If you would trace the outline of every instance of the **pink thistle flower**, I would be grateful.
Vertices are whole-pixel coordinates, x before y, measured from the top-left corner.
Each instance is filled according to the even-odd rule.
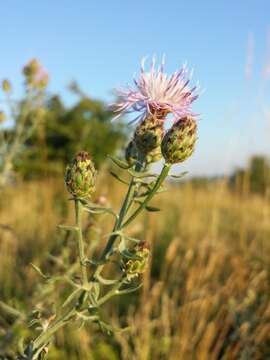
[[[25,74],[27,84],[29,85],[36,86],[42,88],[47,86],[49,78],[47,70],[35,59],[31,59],[24,67],[23,70],[24,76]]]
[[[116,94],[119,100],[111,106],[114,111],[119,113],[114,119],[129,113],[138,113],[139,115],[130,122],[141,121],[147,116],[152,115],[165,119],[167,114],[170,113],[173,115],[173,120],[177,120],[182,117],[196,115],[191,112],[191,105],[198,97],[198,85],[191,88],[189,86],[192,74],[184,64],[178,71],[171,75],[164,73],[164,68],[165,62],[163,57],[161,65],[156,70],[155,65],[155,57],[152,58],[150,71],[146,73],[144,65],[145,57],[141,63],[141,69],[139,78],[134,80],[135,87],[128,86],[127,89],[117,89]]]

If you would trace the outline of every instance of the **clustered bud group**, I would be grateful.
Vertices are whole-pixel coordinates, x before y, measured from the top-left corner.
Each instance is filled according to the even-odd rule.
[[[37,90],[43,90],[48,84],[49,79],[47,71],[44,68],[36,59],[32,59],[29,63],[25,65],[23,69],[23,73],[25,77],[25,80],[26,86],[33,88]]]
[[[164,121],[161,119],[154,116],[149,118],[149,116],[139,124],[135,130],[134,137],[129,143],[126,148],[125,157],[129,165],[134,164],[139,157],[139,152],[143,155],[145,162],[149,164],[160,160],[163,156],[166,162],[170,164],[176,164],[184,161],[191,156],[194,151],[197,137],[197,125],[195,119],[190,116],[183,117],[176,121],[170,129],[165,134],[164,129]]]
[[[134,251],[134,255],[136,255],[136,259],[131,259],[126,262],[125,267],[125,271],[129,280],[130,280],[135,277],[138,277],[139,275],[144,273],[147,267],[150,254],[150,249],[149,245],[146,241],[142,241],[135,247]]]

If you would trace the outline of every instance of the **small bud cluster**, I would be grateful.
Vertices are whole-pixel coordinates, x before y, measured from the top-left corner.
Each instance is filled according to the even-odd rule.
[[[67,166],[66,170],[65,179],[65,183],[68,191],[76,198],[88,198],[92,195],[95,190],[95,181],[96,171],[93,163],[89,155],[86,151],[80,151],[74,159],[71,164]]]
[[[32,59],[28,64],[24,66],[23,71],[23,73],[25,77],[25,82],[27,86],[33,88],[37,90],[43,90],[48,84],[49,79],[48,74],[41,64],[35,59]]]
[[[9,94],[11,91],[11,86],[10,82],[6,79],[5,78],[2,82],[1,86],[4,93]],[[1,125],[4,121],[5,123],[6,117],[6,113],[4,111],[0,110],[0,123]]]
[[[2,90],[6,93],[10,93],[11,89],[11,85],[9,81],[10,80],[4,79],[2,82]]]
[[[135,277],[138,277],[139,275],[144,273],[147,267],[150,254],[149,244],[145,241],[141,241],[135,248],[134,250],[134,254],[139,258],[135,259],[131,259],[126,262],[125,267],[125,271],[129,280],[130,280]]]
[[[4,122],[6,120],[6,116],[4,112],[2,111],[0,111],[0,124]]]
[[[190,116],[185,116],[176,121],[172,127],[164,135],[163,122],[161,119],[148,117],[138,125],[135,131],[134,138],[127,146],[125,156],[127,162],[131,165],[135,163],[138,158],[140,151],[144,156],[146,163],[152,163],[160,160],[163,156],[166,162],[170,164],[174,164],[182,162],[192,155],[194,151],[197,138],[197,125],[195,119]]]

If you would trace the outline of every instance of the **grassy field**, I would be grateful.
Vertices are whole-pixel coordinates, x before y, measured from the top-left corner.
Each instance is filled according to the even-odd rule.
[[[115,328],[129,326],[129,330],[122,332],[116,330],[112,336],[102,332],[94,325],[77,330],[66,328],[58,333],[50,359],[112,360],[189,359],[211,360],[218,359],[270,359],[270,291],[269,278],[270,256],[270,204],[267,198],[245,193],[241,195],[231,192],[224,180],[204,188],[194,187],[190,184],[170,185],[170,191],[159,195],[154,204],[162,208],[162,212],[144,214],[136,224],[128,229],[130,235],[148,240],[152,245],[151,265],[144,277],[144,288],[139,292],[113,301],[104,312],[104,319],[111,317]],[[41,267],[44,273],[59,272],[71,262],[74,251],[73,239],[67,237],[55,227],[60,223],[73,223],[73,213],[62,180],[46,180],[38,182],[22,183],[15,187],[5,189],[0,198],[0,354],[12,354],[18,343],[18,335],[28,335],[34,331],[25,327],[25,316],[38,298],[38,305],[50,317],[50,309],[63,293],[63,289],[52,296],[48,288],[44,294],[39,285],[42,280],[30,265],[31,262]],[[103,215],[99,218],[85,218],[89,255],[98,253],[101,245],[107,240],[103,237],[110,231],[112,222],[109,216]],[[99,200],[119,206],[121,195],[125,189],[124,185],[119,185],[112,179],[108,180],[107,176],[100,176],[98,190]],[[14,313],[2,303],[8,304],[20,312]],[[61,262],[56,263],[54,255],[60,254]]]

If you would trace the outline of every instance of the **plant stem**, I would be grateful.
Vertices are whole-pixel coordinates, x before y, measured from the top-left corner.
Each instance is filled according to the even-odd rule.
[[[76,311],[75,309],[70,309],[67,313],[57,320],[43,332],[34,340],[33,344],[33,348],[34,350],[38,350],[49,342],[53,334],[65,325],[66,321],[72,316],[75,315]]]
[[[113,230],[113,232],[114,232],[120,229],[122,225],[125,216],[133,200],[136,183],[135,177],[132,177],[131,181],[128,188],[126,195],[119,213],[119,216],[115,223]],[[105,259],[107,255],[111,252],[113,245],[118,235],[114,234],[112,235],[111,235],[105,248],[102,254],[102,259]],[[135,171],[139,172],[141,170],[142,166],[143,159],[139,159],[141,160],[136,164]],[[99,269],[100,273],[101,269]]]
[[[74,199],[75,205],[75,209],[76,225],[78,229],[76,232],[77,236],[78,250],[80,267],[81,269],[82,283],[83,287],[87,288],[88,283],[87,270],[85,264],[84,266],[85,257],[84,250],[84,246],[82,230],[82,205],[78,199]]]
[[[118,283],[109,291],[102,297],[98,300],[98,306],[100,306],[104,304],[106,302],[112,297],[117,295],[118,293],[119,288],[120,288],[124,281],[125,280],[122,280]]]
[[[122,228],[123,228],[130,224],[139,214],[145,207],[153,197],[160,187],[167,176],[169,172],[171,165],[165,163],[159,176],[152,190],[151,191],[142,203],[127,220],[122,226]]]

